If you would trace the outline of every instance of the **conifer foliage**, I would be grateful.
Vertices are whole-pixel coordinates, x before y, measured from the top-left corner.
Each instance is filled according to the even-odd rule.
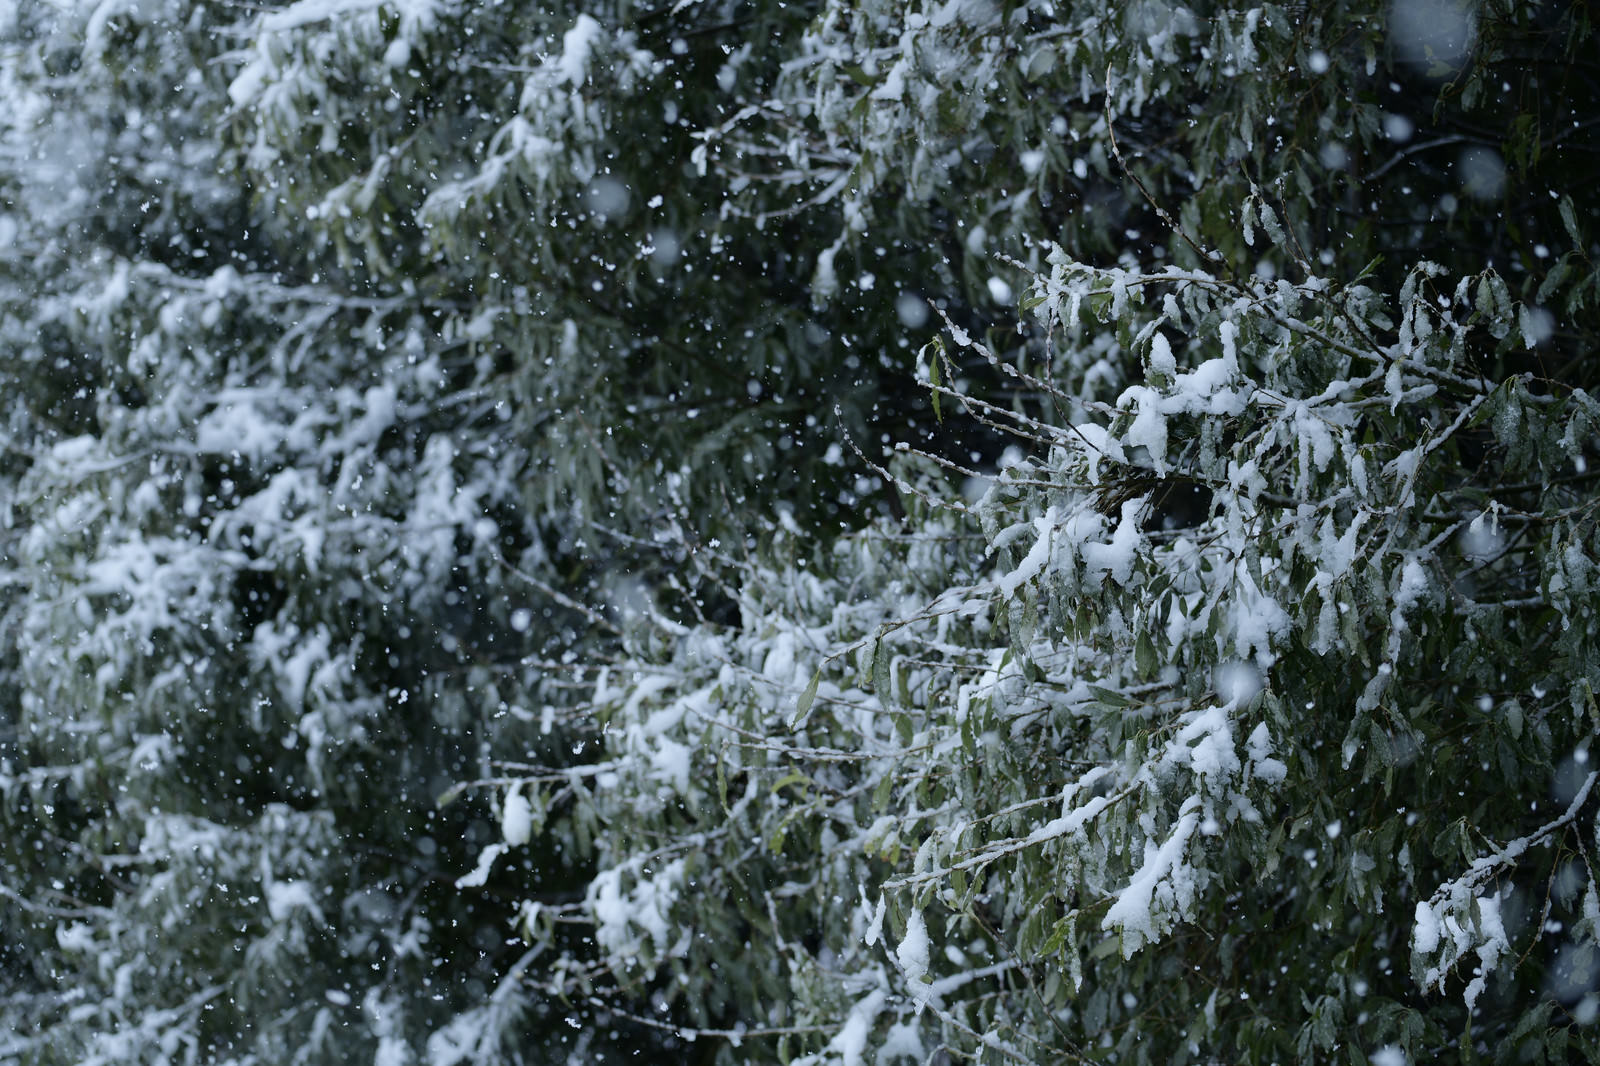
[[[271,6],[18,3],[0,22],[0,835],[0,1062],[788,1062],[1396,1062],[1600,1060],[1597,532],[1597,69],[1587,5],[1497,0],[1254,6],[1084,0],[536,5],[326,0]]]

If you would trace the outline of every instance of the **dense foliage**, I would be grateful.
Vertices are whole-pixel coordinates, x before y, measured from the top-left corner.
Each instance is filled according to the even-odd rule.
[[[1600,873],[1591,739],[1600,725],[1596,521],[1596,67],[1588,7],[1503,0],[1261,6],[980,0],[524,5],[308,0],[277,8],[108,0],[0,13],[0,448],[0,1059],[23,1062],[568,1061],[1008,1062],[1559,1061],[1600,1058]]]

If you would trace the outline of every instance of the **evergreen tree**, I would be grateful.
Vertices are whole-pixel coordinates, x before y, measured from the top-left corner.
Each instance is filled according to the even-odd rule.
[[[7,850],[4,857],[7,1053],[30,1060],[341,1060],[360,1055],[562,1059],[575,1039],[564,1004],[526,1000],[495,881],[461,890],[494,828],[480,799],[440,806],[453,784],[494,773],[494,758],[558,760],[589,734],[567,695],[652,595],[692,602],[655,545],[691,520],[695,538],[741,539],[774,499],[799,500],[802,519],[836,524],[871,487],[810,443],[833,419],[807,392],[825,384],[859,425],[877,373],[834,338],[844,312],[817,312],[779,258],[752,266],[754,223],[722,224],[691,169],[692,133],[724,107],[728,39],[754,28],[710,9],[670,22],[669,11],[557,12],[311,2],[263,12],[177,3],[71,9],[24,4],[5,28],[5,449],[3,772]],[[560,844],[518,862],[553,900],[582,888],[584,867]],[[629,145],[637,175],[613,174]],[[803,249],[806,227],[780,234]]]
[[[521,911],[536,950],[572,915],[588,920],[610,966],[610,989],[551,972],[549,992],[622,1004],[648,992],[657,1010],[637,1021],[720,1042],[721,1061],[1407,1061],[1599,1058],[1592,740],[1596,725],[1594,463],[1592,184],[1582,177],[1595,101],[1586,12],[1512,3],[1181,10],[1165,5],[835,5],[818,14],[771,102],[717,132],[724,152],[778,160],[765,179],[837,208],[845,224],[817,289],[884,224],[923,225],[989,256],[962,276],[1018,291],[1021,321],[980,334],[954,318],[923,351],[918,377],[946,412],[966,411],[1016,442],[997,473],[903,444],[887,471],[907,516],[828,543],[780,530],[755,560],[724,559],[741,599],[738,623],[637,628],[630,661],[602,679],[591,697],[607,743],[589,770],[525,776],[501,800],[519,839],[527,807],[562,840],[589,824],[600,869],[579,906]],[[973,386],[974,365],[1016,383],[1008,398]]]
[[[616,3],[570,7],[309,0],[273,9],[111,1],[82,7],[18,4],[0,27],[0,376],[8,392],[0,448],[0,885],[0,1058],[28,1062],[600,1061],[612,1056],[732,1061],[1279,1061],[1597,1058],[1595,725],[1594,340],[1593,39],[1585,7],[1488,0],[1316,7],[1022,2]]]

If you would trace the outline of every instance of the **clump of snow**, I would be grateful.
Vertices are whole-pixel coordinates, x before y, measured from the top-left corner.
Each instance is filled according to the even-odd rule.
[[[1502,535],[1492,512],[1485,512],[1475,517],[1462,532],[1460,539],[1461,552],[1469,559],[1476,561],[1486,561],[1494,558],[1501,550],[1505,539]]]
[[[929,940],[924,917],[920,910],[913,910],[908,918],[906,932],[896,951],[896,957],[903,969],[908,982],[914,985],[928,985]]]
[[[1213,685],[1220,699],[1226,704],[1242,707],[1250,702],[1263,687],[1261,672],[1253,662],[1237,659],[1231,659],[1217,665],[1213,671]]]
[[[595,939],[616,966],[629,966],[641,953],[647,936],[659,954],[667,955],[675,950],[669,916],[679,897],[684,877],[684,862],[679,858],[651,874],[641,874],[630,890],[623,889],[624,869],[615,867],[602,871],[590,882],[587,895],[588,906],[595,921]]]
[[[1407,611],[1426,593],[1430,585],[1427,570],[1417,559],[1413,558],[1406,561],[1403,567],[1399,584],[1394,595],[1395,608],[1397,612]]]
[[[508,850],[507,845],[499,842],[488,846],[481,852],[474,870],[455,881],[456,888],[475,888],[484,885],[495,861]]]
[[[929,310],[926,301],[918,295],[909,291],[903,291],[896,297],[895,306],[896,314],[902,325],[909,329],[915,330],[925,325],[929,316]],[[830,448],[836,449],[838,445],[831,445]]]
[[[1010,599],[1020,586],[1036,579],[1044,569],[1050,555],[1054,532],[1059,520],[1059,512],[1053,505],[1045,515],[1036,520],[1034,524],[1037,536],[1030,550],[1011,572],[1001,577],[996,586],[1002,597]]]
[[[1164,761],[1174,765],[1187,765],[1195,775],[1203,780],[1208,793],[1215,794],[1223,790],[1240,768],[1233,740],[1232,721],[1222,707],[1210,706],[1189,714],[1183,727],[1177,731],[1164,754]]]
[[[71,952],[87,952],[94,944],[93,931],[87,924],[76,922],[69,925],[58,926],[56,930],[57,943],[62,949]]]
[[[1428,955],[1437,950],[1441,939],[1440,923],[1438,915],[1427,901],[1419,901],[1415,907],[1412,942],[1414,952],[1420,955]]]
[[[886,997],[883,989],[875,989],[852,1007],[844,1025],[829,1043],[828,1049],[839,1054],[842,1066],[864,1066],[865,1061],[864,1054],[873,1023],[885,1005]],[[879,1061],[883,1058],[880,1052]]]
[[[1120,520],[1109,543],[1087,543],[1082,546],[1081,552],[1088,574],[1107,573],[1117,585],[1126,585],[1130,579],[1137,552],[1141,542],[1140,516],[1144,503],[1143,498],[1125,501],[1122,506]]]
[[[513,788],[505,797],[502,807],[501,825],[502,835],[507,844],[513,846],[520,846],[528,843],[531,836],[532,813],[529,801],[518,788]]]
[[[576,87],[582,85],[587,78],[593,54],[603,35],[602,26],[589,14],[580,14],[571,29],[563,34],[563,52],[555,62],[559,80]]]
[[[1331,515],[1325,519],[1319,530],[1319,550],[1321,557],[1321,564],[1328,577],[1336,580],[1348,572],[1355,558],[1359,530],[1366,516],[1364,512],[1357,512],[1353,517],[1351,523],[1341,535],[1336,532]]]
[[[1246,743],[1253,776],[1269,784],[1277,785],[1287,777],[1287,765],[1272,756],[1273,751],[1269,730],[1265,722],[1258,724],[1251,733]]]
[[[1169,343],[1165,336],[1158,331],[1152,335],[1148,364],[1150,370],[1153,374],[1170,379],[1176,375],[1176,362]]]
[[[686,745],[661,736],[656,741],[656,748],[649,756],[654,778],[669,783],[679,795],[687,795],[689,791],[693,749]]]
[[[1246,568],[1242,566],[1237,569],[1235,579],[1235,593],[1229,605],[1229,613],[1234,637],[1235,655],[1242,661],[1254,654],[1257,664],[1263,667],[1270,666],[1274,657],[1270,649],[1273,640],[1281,639],[1291,630],[1292,622],[1289,616],[1275,600],[1261,591]]]
[[[326,924],[323,913],[312,895],[313,886],[310,882],[302,880],[269,881],[265,887],[268,912],[273,922],[284,922],[297,912],[305,912],[318,925]]]
[[[1155,941],[1170,926],[1174,916],[1187,910],[1194,903],[1196,890],[1194,870],[1184,862],[1185,850],[1200,821],[1200,798],[1193,795],[1184,803],[1180,819],[1164,842],[1146,841],[1142,866],[1119,893],[1101,923],[1102,930],[1121,932],[1123,958],[1130,958],[1146,943]]]
[[[1407,1058],[1401,1050],[1395,1045],[1385,1045],[1368,1057],[1373,1066],[1408,1066]]]
[[[872,917],[863,938],[863,943],[870,948],[882,937],[882,928],[886,913],[886,898],[881,895],[872,911]],[[867,902],[863,888],[862,895],[863,905]]]

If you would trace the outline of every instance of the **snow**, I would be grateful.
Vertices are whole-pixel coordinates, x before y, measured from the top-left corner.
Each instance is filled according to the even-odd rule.
[[[1168,837],[1158,845],[1150,840],[1145,843],[1143,863],[1126,886],[1119,892],[1101,923],[1102,930],[1122,932],[1122,958],[1129,959],[1145,944],[1158,940],[1163,924],[1161,913],[1181,912],[1193,904],[1196,888],[1192,870],[1182,861],[1189,841],[1199,824],[1200,798],[1194,795],[1184,802],[1179,819]]]
[[[136,18],[142,13],[140,0],[100,0],[85,24],[83,53],[86,58],[96,58],[104,54],[112,20],[121,15],[131,15]],[[0,26],[7,26],[15,17],[0,14]]]
[[[865,945],[869,947],[875,945],[882,935],[882,929],[886,913],[886,898],[880,894],[877,904],[872,910],[872,917],[868,927],[862,938]],[[861,891],[863,904],[867,902],[864,887]]]
[[[1043,571],[1050,556],[1054,530],[1059,518],[1059,512],[1052,506],[1047,513],[1035,521],[1036,538],[1029,551],[1012,571],[1001,577],[995,585],[1002,598],[1010,599],[1021,585],[1035,581]]]
[[[625,966],[643,952],[643,937],[647,936],[658,954],[664,955],[676,951],[677,945],[673,925],[668,918],[679,897],[684,876],[684,860],[676,859],[653,873],[638,875],[631,889],[623,890],[624,868],[616,867],[600,871],[590,882],[586,899],[595,922],[595,939],[616,966]]]
[[[1437,951],[1442,940],[1440,918],[1434,907],[1426,901],[1418,901],[1415,907],[1412,934],[1412,949],[1416,954],[1424,956],[1430,955]]]
[[[1398,584],[1393,596],[1396,614],[1403,613],[1410,610],[1429,589],[1431,584],[1427,569],[1418,558],[1412,557],[1404,563]]]
[[[1257,665],[1264,669],[1272,664],[1271,644],[1290,632],[1292,624],[1290,617],[1273,598],[1261,592],[1245,566],[1235,568],[1235,584],[1228,611],[1233,633],[1234,653],[1241,661],[1254,655]]]
[[[1292,421],[1299,443],[1302,456],[1319,473],[1326,470],[1336,451],[1333,433],[1324,418],[1302,401],[1295,401],[1288,406],[1285,413]],[[1309,472],[1302,470],[1302,477]]]
[[[1190,713],[1184,724],[1176,733],[1164,752],[1163,761],[1177,765],[1187,765],[1193,774],[1202,779],[1204,787],[1211,793],[1222,791],[1239,771],[1240,766],[1233,740],[1232,722],[1223,708],[1212,705]]]
[[[457,888],[472,888],[481,887],[485,884],[495,861],[508,850],[507,844],[495,843],[484,848],[473,871],[454,881]]]
[[[841,1066],[865,1066],[866,1060],[864,1054],[874,1021],[886,1004],[886,995],[882,989],[875,989],[852,1007],[843,1026],[829,1043],[828,1048],[839,1055]]]
[[[908,916],[905,934],[896,950],[896,956],[913,996],[925,999],[930,987],[929,974],[930,946],[924,915],[920,909],[913,909]]]
[[[1260,670],[1252,662],[1240,659],[1231,659],[1217,665],[1213,672],[1213,686],[1222,702],[1232,706],[1242,706],[1249,703],[1264,686]]]
[[[1469,559],[1480,562],[1494,558],[1501,550],[1505,542],[1496,519],[1497,515],[1495,509],[1475,516],[1462,532],[1460,541],[1462,553]],[[1492,508],[1497,508],[1498,504],[1491,504]]]
[[[554,61],[559,80],[575,87],[582,85],[587,77],[589,67],[593,60],[593,54],[604,38],[604,31],[599,22],[587,14],[580,14],[572,28],[564,33],[562,54]]]
[[[1032,831],[1027,838],[1028,845],[1036,845],[1052,839],[1078,833],[1110,804],[1108,796],[1094,796],[1081,806],[1074,806],[1074,801],[1077,796],[1111,775],[1111,770],[1102,766],[1097,766],[1087,771],[1062,791],[1062,814]]]
[[[1116,584],[1125,585],[1129,582],[1138,549],[1143,539],[1140,530],[1140,516],[1145,502],[1143,498],[1125,501],[1122,505],[1119,524],[1108,543],[1084,543],[1080,550],[1088,574],[1107,573]]]
[[[1176,362],[1167,338],[1158,331],[1152,335],[1148,363],[1149,369],[1153,374],[1170,379],[1176,375]]]
[[[763,675],[777,684],[785,686],[793,685],[796,680],[795,638],[792,631],[784,630],[776,636],[762,666]]]
[[[302,845],[233,804],[232,775],[280,778],[314,814],[388,783],[370,814],[391,829],[421,825],[440,773],[556,780],[484,786],[488,838],[394,845],[470,892],[538,832],[589,885],[524,925],[539,962],[504,983],[522,1003],[577,988],[575,1062],[616,989],[660,990],[669,1029],[702,999],[719,907],[758,930],[738,945],[770,976],[828,979],[802,1006],[732,1004],[751,1026],[821,1032],[835,1066],[1032,1041],[1051,1020],[996,974],[1020,924],[1069,902],[1120,931],[1123,952],[1147,950],[1182,921],[1227,914],[1237,872],[1280,857],[1229,820],[1311,803],[1342,706],[1295,680],[1341,670],[1374,635],[1476,607],[1451,575],[1583,604],[1590,546],[1511,513],[1502,538],[1492,510],[1450,543],[1504,453],[1459,472],[1439,405],[1481,392],[1448,335],[1492,313],[1432,284],[1402,300],[1329,278],[1228,277],[1135,260],[1168,232],[1131,237],[1111,270],[1023,230],[1044,195],[1080,206],[1086,226],[1122,216],[1105,133],[1116,122],[1138,140],[1138,106],[1213,121],[1178,75],[1203,59],[1221,71],[1293,36],[1264,11],[1144,31],[1139,11],[1089,26],[1071,12],[938,0],[919,11],[845,4],[752,49],[735,27],[696,39],[690,1],[641,34],[584,14],[511,11],[504,28],[464,6],[426,38],[426,0],[303,0],[234,11],[209,57],[196,23],[158,22],[147,0],[92,0],[74,15],[90,52],[132,32],[141,48],[45,80],[65,112],[5,120],[14,135],[109,98],[122,181],[90,202],[182,235],[159,273],[138,240],[97,247],[38,225],[41,196],[0,218],[0,243],[59,308],[11,323],[24,362],[60,347],[105,364],[84,379],[83,412],[36,425],[25,397],[0,527],[21,743],[65,765],[0,766],[0,780],[107,799],[92,840],[136,889],[106,900],[124,913],[45,928],[42,949],[87,953],[80,997],[88,1030],[111,974],[132,1018],[159,1017],[132,931],[214,930],[195,893],[244,899],[293,974],[292,940],[325,914],[339,924],[315,949],[436,958],[504,931],[483,894],[475,937],[411,926],[405,884],[338,844],[350,821]],[[936,505],[880,525],[876,505],[803,480],[772,541],[651,534],[693,520],[707,497],[771,511],[713,450],[749,431],[751,464],[824,461],[856,481],[841,425],[873,454],[906,426],[904,404],[863,411],[932,325],[926,296],[953,315],[959,367],[1028,374],[1013,414],[1025,431],[988,478],[996,437],[968,461],[953,424],[949,456],[982,467],[981,536],[935,470],[902,466]],[[1484,853],[1420,907],[1409,931],[1434,979],[1462,981],[1471,1006],[1503,958],[1533,840],[1508,816],[1471,827]],[[355,1023],[384,1058],[472,1061],[496,1048],[485,988],[406,1018],[408,990],[386,979]],[[1215,491],[1195,527],[1144,534],[1149,499],[1095,510],[1108,491],[1177,473]],[[1059,98],[1018,127],[998,89],[1051,68],[1071,87],[1086,59],[1132,49],[1135,70],[1087,70],[1086,107]],[[907,217],[943,202],[966,268],[898,274]],[[189,102],[238,153],[259,212],[212,197],[217,144],[168,136]],[[1002,942],[944,934],[957,872],[995,904]],[[1360,870],[1372,826],[1337,806],[1311,824],[1312,843]],[[1461,729],[1497,726],[1529,676],[1463,683]],[[105,85],[123,58],[182,96],[184,107],[128,109]],[[1021,348],[976,345],[1015,286],[1039,304]],[[185,225],[194,204],[214,219],[250,218],[285,261],[260,264],[225,231]],[[684,314],[639,317],[645,291],[698,293],[714,303],[685,345]],[[625,631],[614,641],[499,563],[514,544],[517,565]],[[858,670],[849,647],[878,648],[911,695],[900,707]],[[1570,471],[1594,427],[1576,417],[1558,463],[1532,433],[1528,469]],[[1139,968],[1100,967],[1108,1003],[1153,1003]],[[1366,464],[1389,461],[1416,498],[1365,500]],[[813,322],[784,302],[814,264],[817,296],[846,302]],[[1497,324],[1541,344],[1552,316],[1508,303]],[[190,183],[169,159],[142,175],[138,153],[176,144],[205,164]],[[1244,221],[1279,242],[1301,206],[1251,207]],[[1564,690],[1526,712],[1574,744]],[[1340,75],[1353,57],[1308,37],[1298,59]],[[307,970],[302,1008],[359,1001]],[[786,918],[812,915],[824,948],[795,955]],[[1410,644],[1386,654],[1394,691],[1416,681]],[[412,726],[441,739],[419,762],[393,746]],[[1225,211],[1195,221],[1195,238],[1228,249]],[[785,714],[814,675],[818,712],[786,729]],[[434,985],[455,997],[473,960],[450,957]],[[993,163],[1038,180],[966,190]],[[178,756],[217,773],[216,789],[175,775]],[[159,814],[156,802],[210,812],[227,826]],[[1313,166],[1321,134],[1282,129]],[[808,428],[779,443],[771,404]],[[756,293],[738,262],[777,264]],[[696,136],[702,180],[673,152]],[[494,99],[448,100],[450,87],[492,87]],[[889,907],[907,915],[903,938],[883,940]],[[763,259],[760,234],[804,237]],[[461,135],[440,159],[427,130]],[[976,130],[1034,130],[990,145]],[[233,70],[228,99],[205,70]],[[694,942],[693,964],[659,965]],[[1425,405],[1424,375],[1449,385]],[[1487,723],[1469,701],[1495,693]]]
[[[896,950],[896,956],[909,982],[928,983],[929,941],[923,913],[919,910],[913,910],[908,917],[905,935]]]
[[[59,925],[56,929],[56,941],[63,950],[71,952],[86,952],[94,947],[93,931],[89,925],[81,922]]]
[[[386,4],[387,0],[300,0],[286,7],[263,16],[260,28],[267,33],[282,33],[340,17],[378,9]]]
[[[891,68],[880,84],[872,90],[870,97],[875,100],[890,102],[899,102],[904,95],[909,64],[905,58],[900,58]]]
[[[678,795],[688,795],[690,791],[690,781],[694,752],[690,746],[665,738],[657,738],[655,750],[650,754],[650,764],[655,778],[669,784]]]
[[[1168,443],[1167,424],[1160,397],[1155,391],[1143,386],[1135,386],[1128,389],[1119,400],[1119,406],[1130,405],[1136,410],[1135,418],[1123,435],[1123,443],[1130,448],[1143,448],[1148,454],[1149,461],[1158,475],[1165,474]]]
[[[892,1025],[886,1033],[880,1045],[876,1061],[880,1063],[889,1063],[904,1059],[921,1062],[927,1058],[927,1052],[921,1037],[920,1027],[913,1021],[904,1021]]]
[[[837,253],[842,246],[842,240],[819,253],[817,258],[811,283],[813,304],[824,305],[838,290],[839,286],[834,261]]]
[[[277,399],[277,395],[260,390],[240,388],[218,393],[216,406],[202,418],[195,430],[195,445],[202,452],[226,456],[239,455],[255,462],[280,450],[286,434],[285,424],[269,412],[266,406]]]
[[[264,885],[268,912],[273,922],[284,922],[297,913],[304,912],[318,925],[326,924],[323,914],[313,895],[313,884],[304,880],[269,881]]]
[[[1501,900],[1498,893],[1481,896],[1474,901],[1477,913],[1477,936],[1479,941],[1475,948],[1479,963],[1474,976],[1464,990],[1464,999],[1468,1012],[1472,1011],[1478,998],[1485,989],[1487,977],[1494,973],[1501,958],[1510,952],[1511,946],[1501,915]]]
[[[1281,784],[1287,775],[1287,765],[1272,756],[1273,750],[1269,731],[1266,723],[1261,722],[1253,729],[1246,743],[1253,776],[1271,785]]]
[[[1222,351],[1221,359],[1208,361],[1201,369],[1216,367],[1208,372],[1208,380],[1213,377],[1220,378],[1233,373],[1237,368],[1237,327],[1231,319],[1220,323],[1218,335]]]
[[[532,815],[530,803],[518,788],[513,788],[505,797],[502,808],[501,824],[502,836],[507,844],[513,846],[525,845],[531,837],[531,829]]]
[[[1319,551],[1322,569],[1330,580],[1336,580],[1348,573],[1355,559],[1359,531],[1367,516],[1365,512],[1358,511],[1353,516],[1350,524],[1343,533],[1337,535],[1331,514],[1325,517],[1319,531]]]

